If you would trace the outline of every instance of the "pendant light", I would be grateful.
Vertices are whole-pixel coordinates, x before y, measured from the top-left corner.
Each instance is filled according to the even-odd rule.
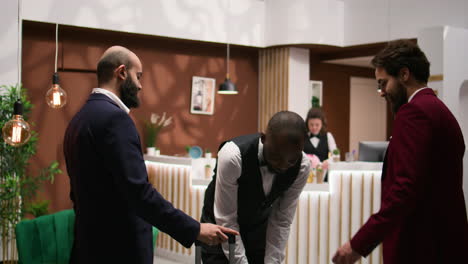
[[[6,143],[12,146],[17,147],[22,145],[26,143],[29,139],[31,135],[30,127],[28,123],[22,118],[23,112],[23,106],[19,98],[14,104],[13,118],[5,124],[2,130],[3,137]]]
[[[49,106],[50,107],[56,109],[61,108],[66,104],[67,100],[67,95],[65,91],[60,87],[59,80],[59,76],[57,70],[58,47],[58,24],[56,24],[56,40],[55,45],[56,43],[55,58],[55,70],[52,79],[52,86],[47,92],[45,97],[46,101]]]
[[[230,50],[229,37],[229,29],[226,31],[228,32],[227,37],[227,49],[226,66],[227,70],[226,77],[225,81],[221,84],[220,85],[218,92],[218,94],[238,94],[238,92],[235,84],[230,80],[229,71]],[[230,12],[230,0],[228,0],[228,12]]]
[[[5,142],[12,146],[17,147],[22,145],[26,143],[30,139],[31,133],[30,127],[28,123],[24,120],[22,116],[23,112],[23,107],[21,101],[21,66],[22,34],[21,4],[21,0],[18,0],[18,44],[17,59],[18,75],[17,92],[18,100],[14,104],[13,118],[10,121],[6,122],[2,129],[2,135]]]

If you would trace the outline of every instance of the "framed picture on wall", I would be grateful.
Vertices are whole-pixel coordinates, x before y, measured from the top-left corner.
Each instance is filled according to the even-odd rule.
[[[311,80],[309,83],[309,106],[312,107],[322,107],[323,103],[323,99],[322,92],[323,82],[321,81]]]
[[[193,76],[192,80],[191,99],[190,113],[195,114],[213,115],[214,111],[215,89],[216,88],[215,83],[215,79],[203,77]]]

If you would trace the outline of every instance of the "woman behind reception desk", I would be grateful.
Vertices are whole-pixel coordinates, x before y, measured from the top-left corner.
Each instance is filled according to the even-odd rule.
[[[333,136],[330,132],[327,132],[327,124],[325,115],[323,111],[319,108],[311,108],[308,112],[306,119],[306,127],[308,128],[308,132],[309,138],[307,138],[304,147],[304,152],[307,154],[311,154],[315,155],[319,158],[322,163],[322,168],[327,171],[328,167],[328,163],[329,153],[338,148],[337,147],[335,140]]]

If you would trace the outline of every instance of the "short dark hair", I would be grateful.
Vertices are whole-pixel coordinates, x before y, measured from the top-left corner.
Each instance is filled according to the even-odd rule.
[[[322,127],[320,131],[320,134],[326,134],[327,132],[327,120],[325,114],[322,110],[321,108],[312,108],[308,111],[305,123],[308,131],[308,123],[310,119],[320,119],[322,122]]]
[[[296,113],[289,111],[280,111],[273,115],[273,117],[269,120],[267,128],[267,134],[276,135],[282,133],[286,134],[288,137],[288,141],[293,144],[298,144],[302,143],[307,136],[307,130],[303,118]]]
[[[129,54],[123,51],[114,51],[106,55],[98,62],[97,69],[97,76],[99,85],[109,82],[112,78],[114,70],[121,65],[125,65],[126,69],[130,69],[131,65],[130,61]]]
[[[389,42],[386,47],[373,58],[371,62],[374,67],[382,67],[390,75],[394,77],[398,77],[399,73],[402,68],[407,67],[416,80],[423,83],[427,83],[430,75],[430,64],[425,54],[414,41],[407,39],[400,39]]]

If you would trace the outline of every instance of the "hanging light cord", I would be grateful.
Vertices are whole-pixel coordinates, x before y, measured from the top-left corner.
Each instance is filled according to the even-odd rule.
[[[230,73],[229,69],[230,51],[230,41],[229,36],[230,36],[229,32],[229,28],[228,28],[227,29],[227,59],[226,63],[227,67],[227,77],[230,78],[229,73]],[[228,21],[229,21],[230,7],[230,0],[228,0],[228,15],[225,17],[228,17]],[[229,23],[227,23],[227,26],[229,27]]]
[[[18,79],[17,77],[18,83],[18,87],[17,91],[18,95],[18,99],[22,98],[21,97],[21,62],[22,56],[21,58],[22,46],[22,27],[21,8],[21,0],[18,0],[18,44],[17,57],[18,75]]]
[[[226,60],[227,68],[227,74],[229,77],[229,71],[230,73],[229,68],[229,64],[230,54],[229,43],[227,43],[227,62]]]
[[[57,71],[57,67],[58,51],[58,22],[56,25],[56,33],[55,31],[56,35],[55,44],[56,48],[55,53],[55,66],[54,70],[55,69],[54,73],[58,72]]]

